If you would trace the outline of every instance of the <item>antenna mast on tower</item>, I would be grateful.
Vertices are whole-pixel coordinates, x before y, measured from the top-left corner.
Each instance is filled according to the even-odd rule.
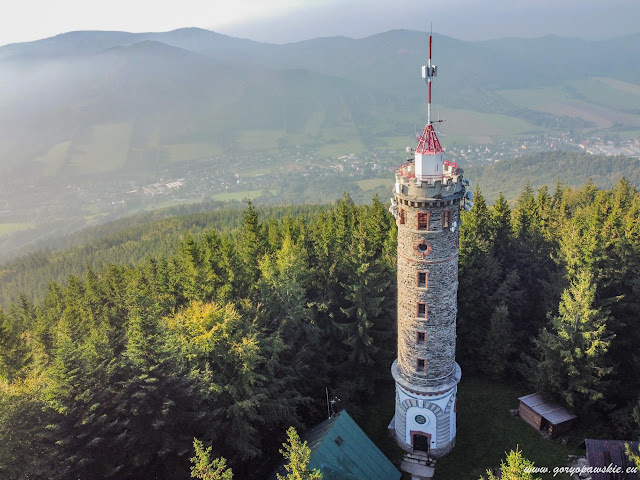
[[[428,84],[428,94],[427,117],[427,125],[430,125],[432,123],[431,118],[431,85],[433,77],[437,76],[437,67],[432,64],[432,27],[431,32],[429,36],[429,51],[428,62],[427,66],[422,66],[422,76]]]

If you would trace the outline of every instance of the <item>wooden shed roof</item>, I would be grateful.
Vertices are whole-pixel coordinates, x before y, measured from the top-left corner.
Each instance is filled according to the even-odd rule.
[[[639,442],[635,441],[609,440],[605,440],[585,439],[587,458],[590,467],[606,467],[610,464],[622,467],[622,472],[625,473],[628,467],[633,467],[634,465],[625,453],[625,444],[628,443],[633,451],[637,452],[638,448]],[[592,480],[610,480],[619,477],[608,473],[592,473]],[[636,473],[626,473],[626,476],[620,477],[630,480],[634,480],[639,478]]]
[[[528,407],[548,421],[553,425],[557,425],[577,418],[576,416],[568,411],[557,403],[546,400],[542,394],[538,393],[533,393],[519,398],[519,401]]]

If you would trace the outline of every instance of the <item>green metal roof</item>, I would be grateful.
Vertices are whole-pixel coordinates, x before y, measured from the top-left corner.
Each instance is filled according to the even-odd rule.
[[[344,410],[310,430],[303,438],[307,443],[311,451],[309,469],[319,468],[322,472],[325,480],[399,480],[402,475]]]

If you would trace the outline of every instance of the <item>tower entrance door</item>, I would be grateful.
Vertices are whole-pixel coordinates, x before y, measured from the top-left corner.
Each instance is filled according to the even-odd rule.
[[[412,446],[414,450],[421,451],[428,453],[430,448],[431,438],[431,434],[421,433],[412,433]]]

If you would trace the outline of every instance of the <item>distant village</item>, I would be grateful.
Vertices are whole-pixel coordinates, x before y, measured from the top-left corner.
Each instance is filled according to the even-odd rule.
[[[42,181],[24,184],[0,184],[0,223],[21,222],[25,218],[32,218],[34,223],[45,223],[57,218],[72,216],[78,218],[77,228],[84,224],[112,218],[144,208],[155,208],[185,202],[204,200],[241,200],[245,198],[256,198],[266,194],[276,195],[287,188],[288,182],[306,177],[323,178],[335,178],[349,191],[350,183],[361,180],[380,178],[387,179],[405,158],[406,151],[380,148],[365,152],[346,152],[333,156],[319,155],[316,151],[300,146],[269,153],[261,153],[237,151],[183,163],[168,163],[145,177],[128,177],[120,173],[107,181],[101,176],[84,178],[82,185],[61,185],[58,179],[51,179],[50,184]],[[519,137],[507,140],[498,140],[488,144],[448,144],[446,135],[442,139],[446,157],[462,166],[490,164],[533,152],[562,151],[582,151],[597,155],[621,155],[640,158],[640,139],[621,139],[595,136],[584,137],[566,132],[559,134]],[[407,145],[414,143],[408,136]]]

